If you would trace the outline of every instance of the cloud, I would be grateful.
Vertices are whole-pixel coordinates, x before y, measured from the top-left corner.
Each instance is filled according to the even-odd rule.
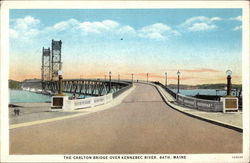
[[[101,22],[83,22],[79,24],[81,30],[85,31],[83,32],[96,33],[101,33],[107,31],[112,31],[121,25],[115,21],[109,20],[105,20]]]
[[[216,21],[220,21],[223,20],[219,17],[212,17],[210,20],[210,22]]]
[[[166,40],[169,36],[176,35],[180,35],[180,33],[178,31],[174,30],[169,26],[165,24],[160,23],[156,23],[151,25],[143,27],[142,28],[138,30],[138,35],[139,37],[148,38],[156,40]]]
[[[214,17],[210,18],[203,16],[196,16],[198,17],[193,17],[186,20],[184,24],[191,24],[197,22],[202,22],[211,23],[215,21],[218,21],[223,20],[219,17]]]
[[[242,16],[235,16],[237,17],[233,17],[229,18],[229,20],[234,21],[242,22]],[[236,26],[231,30],[236,31],[242,30],[242,26],[240,25],[238,26]]]
[[[23,30],[27,30],[32,27],[34,27],[40,23],[40,20],[38,19],[34,19],[36,18],[29,16],[27,16],[22,19],[16,19],[15,24],[15,28]]]
[[[17,19],[10,21],[14,24],[11,25],[10,32],[10,37],[13,38],[24,39],[29,40],[31,38],[37,36],[39,32],[38,27],[39,29],[40,20],[30,16],[26,16],[26,17],[18,19]]]
[[[16,30],[12,29],[9,30],[10,34],[10,37],[13,38],[17,38],[19,34],[18,33]]]
[[[165,79],[165,76],[161,75],[149,75],[149,78],[158,78]]]
[[[179,71],[188,72],[222,72],[219,70],[204,68],[200,68],[202,69],[183,69]]]
[[[200,79],[198,77],[188,76],[180,76],[180,80],[184,81],[182,80],[187,80]],[[174,76],[168,76],[168,78],[166,79],[171,80],[178,80],[178,78]]]
[[[215,29],[217,27],[215,25],[211,25],[204,23],[194,23],[191,27],[187,28],[191,31],[202,31]]]
[[[242,19],[242,16],[236,16],[238,17],[233,17],[229,19],[231,20],[240,21],[241,23]]]
[[[127,25],[125,26],[124,26],[117,30],[118,33],[123,34],[135,34],[136,33],[135,29],[128,25]]]
[[[183,24],[179,25],[185,30],[193,32],[200,31],[206,31],[215,29],[218,27],[215,24],[216,21],[220,21],[223,20],[219,17],[214,17],[210,18],[203,16],[197,16],[199,17],[194,17],[187,19]]]
[[[165,76],[163,75],[157,74],[159,73],[136,73],[135,76],[144,77],[146,78],[147,74],[148,74],[148,77],[151,78],[165,78]]]
[[[242,26],[237,26],[233,28],[233,31],[237,31],[242,30]]]
[[[80,22],[74,19],[70,19],[66,21],[62,21],[58,23],[57,22],[54,26],[53,24],[53,27],[55,30],[61,30],[59,31],[64,30],[77,26],[79,26]]]
[[[108,31],[112,31],[121,25],[118,22],[110,20],[106,20],[98,22],[97,21],[91,22],[87,21],[83,22],[81,22],[75,19],[70,19],[68,20],[59,22],[54,25],[53,24],[53,28],[48,28],[51,30],[61,31],[68,30],[78,30],[79,32],[90,33],[96,33],[100,34]]]
[[[162,75],[158,73],[148,73],[148,75],[149,79],[152,78],[165,79],[165,75],[163,73]],[[189,76],[185,76],[181,75],[181,80],[188,80],[199,79],[199,77]],[[134,77],[142,77],[146,78],[147,74],[147,73],[136,73],[135,72]],[[177,80],[179,79],[175,76],[168,76],[167,79],[170,80]],[[125,75],[130,75],[131,77],[131,74],[127,74]]]
[[[193,73],[208,72],[222,72],[222,71],[214,69],[204,68],[201,68],[197,69],[179,69],[180,72],[189,72]],[[168,69],[168,71],[176,71],[177,73],[178,69]]]
[[[30,41],[35,39],[40,40],[43,38],[45,39],[51,37],[57,38],[59,35],[62,39],[62,35],[66,37],[70,36],[81,39],[81,34],[85,35],[88,34],[88,35],[92,34],[105,35],[109,34],[116,35],[126,34],[126,36],[138,38],[145,38],[159,41],[166,40],[171,37],[181,35],[178,31],[173,29],[169,26],[162,23],[158,23],[147,25],[138,29],[135,29],[129,25],[123,25],[118,22],[113,20],[93,21],[84,21],[82,22],[73,18],[55,23],[54,25],[44,27],[40,24],[40,20],[35,18],[31,16],[27,16],[17,19],[11,19],[10,33],[11,39],[16,39]]]

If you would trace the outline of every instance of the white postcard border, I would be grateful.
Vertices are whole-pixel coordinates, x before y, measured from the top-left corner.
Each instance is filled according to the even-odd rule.
[[[36,161],[43,162],[83,162],[126,162],[130,161],[137,162],[212,162],[240,162],[249,160],[249,117],[250,113],[249,104],[249,86],[250,82],[249,77],[250,76],[249,65],[249,2],[245,1],[3,1],[1,8],[1,55],[0,61],[1,71],[0,75],[1,83],[1,90],[0,94],[1,100],[1,150],[1,161],[6,162],[22,162],[20,161],[31,162]],[[244,96],[243,105],[243,128],[243,154],[179,154],[188,158],[184,160],[180,159],[174,159],[138,160],[125,160],[121,159],[97,160],[65,159],[64,156],[88,156],[86,155],[9,155],[9,129],[8,106],[9,98],[8,93],[9,53],[9,9],[32,9],[65,9],[69,8],[80,9],[89,9],[94,8],[98,9],[109,8],[148,8],[153,9],[162,8],[242,8],[243,20],[243,29],[242,70],[243,98]],[[171,154],[156,154],[157,157],[165,155],[172,157],[175,155]],[[134,156],[146,156],[148,155],[138,154]],[[100,155],[111,157],[116,155]],[[117,155],[120,156],[128,156],[126,155]],[[95,155],[87,155],[91,157]],[[242,156],[243,158],[236,159]]]

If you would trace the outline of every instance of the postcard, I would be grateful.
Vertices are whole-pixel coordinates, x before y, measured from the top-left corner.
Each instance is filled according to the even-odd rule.
[[[8,162],[249,162],[249,60],[249,2],[245,1],[58,1],[2,1],[1,6],[1,124],[1,162]]]

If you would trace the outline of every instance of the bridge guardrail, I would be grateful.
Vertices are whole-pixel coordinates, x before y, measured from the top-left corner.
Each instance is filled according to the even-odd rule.
[[[113,98],[115,98],[127,90],[132,87],[132,83],[130,84],[125,87],[124,87],[117,91],[113,93]]]
[[[84,99],[76,99],[72,100],[70,99],[66,96],[63,97],[59,96],[59,97],[64,99],[63,102],[62,108],[58,109],[58,107],[52,102],[54,101],[53,98],[58,98],[58,96],[52,96],[51,111],[63,110],[64,111],[71,111],[77,109],[81,109],[93,107],[106,104],[111,102],[113,100],[112,93],[109,93],[109,94],[97,97],[92,97]]]
[[[127,90],[132,87],[132,84],[128,84],[127,86],[123,88],[116,92],[107,94],[102,96],[92,97],[91,97],[84,99],[69,99],[69,97],[67,96],[52,96],[51,111],[56,111],[60,110],[67,111],[72,111],[72,110],[88,108],[97,106],[102,105],[109,103],[115,98]],[[56,99],[60,98],[63,99],[63,104],[60,106],[62,107],[58,107],[56,101],[54,104],[54,98]]]
[[[181,105],[185,106],[189,108],[194,109],[211,112],[222,112],[223,110],[223,102],[219,101],[207,100],[190,97],[184,95],[178,94],[177,94],[171,90],[167,88],[162,84],[158,82],[152,82],[160,86],[173,97],[175,98],[177,103]]]
[[[165,90],[173,97],[176,99],[176,93],[171,90],[162,84],[158,82],[154,82],[152,83],[156,84],[160,86]]]
[[[186,96],[179,94],[177,94],[177,103],[190,108],[194,109],[203,110],[201,111],[218,112],[222,112],[223,110],[223,102],[219,101],[208,100],[200,99],[195,98]]]

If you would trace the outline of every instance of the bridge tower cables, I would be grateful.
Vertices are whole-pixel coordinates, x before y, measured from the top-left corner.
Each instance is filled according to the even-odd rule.
[[[43,47],[42,52],[42,58],[41,77],[42,83],[43,81],[47,81],[51,80],[51,76],[50,74],[51,68],[50,53],[50,48],[47,48],[47,49]]]
[[[62,66],[61,57],[61,47],[62,43],[60,39],[60,41],[56,41],[52,40],[52,56],[51,60],[52,58],[51,63],[51,80],[57,80],[58,75],[58,71],[61,70]]]

